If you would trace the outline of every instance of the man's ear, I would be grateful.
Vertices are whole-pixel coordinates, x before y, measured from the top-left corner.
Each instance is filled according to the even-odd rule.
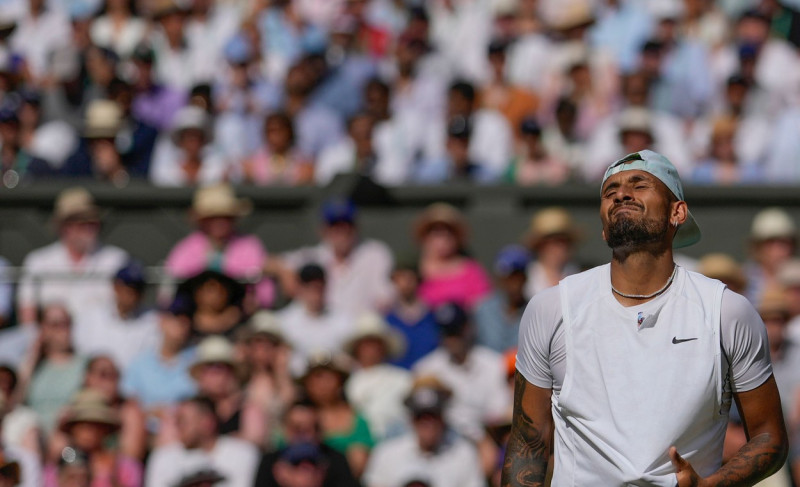
[[[670,216],[670,224],[674,224],[676,222],[680,225],[686,222],[688,218],[688,206],[685,201],[677,201],[672,204],[672,208]]]

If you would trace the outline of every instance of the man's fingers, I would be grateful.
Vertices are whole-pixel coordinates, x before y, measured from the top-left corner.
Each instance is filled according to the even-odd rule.
[[[674,446],[669,448],[669,455],[672,462],[678,472],[685,468],[687,464],[686,460],[681,457],[678,453],[676,448]]]

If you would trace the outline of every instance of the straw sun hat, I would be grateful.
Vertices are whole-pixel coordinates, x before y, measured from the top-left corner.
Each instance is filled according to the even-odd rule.
[[[235,359],[235,355],[234,348],[230,341],[220,336],[211,336],[202,340],[198,346],[194,362],[190,368],[190,375],[196,379],[202,367],[209,364],[224,364],[230,366],[234,373],[238,373],[238,365]]]
[[[368,312],[361,315],[357,320],[355,324],[355,331],[344,345],[343,348],[348,354],[353,355],[357,344],[362,340],[370,338],[375,338],[380,340],[384,343],[388,355],[392,358],[396,358],[402,356],[406,349],[406,341],[403,335],[394,329],[380,316],[372,312]]]
[[[417,218],[414,228],[414,234],[417,240],[421,241],[431,229],[435,225],[442,225],[450,229],[461,244],[465,242],[468,232],[467,225],[464,216],[458,209],[451,205],[444,203],[434,203],[425,209],[421,215]]]
[[[559,207],[551,207],[538,211],[532,218],[526,240],[531,248],[535,248],[539,246],[545,238],[558,235],[562,235],[574,242],[580,239],[581,233],[574,223],[571,216],[567,210]]]
[[[108,403],[104,395],[96,390],[90,389],[84,389],[76,394],[67,408],[67,412],[61,422],[60,429],[65,432],[69,432],[70,428],[77,423],[90,423],[106,425],[113,430],[120,428],[120,420],[118,412],[112,407]]]
[[[250,213],[252,209],[252,203],[246,199],[237,199],[233,189],[229,184],[221,183],[200,188],[195,193],[193,200],[191,211],[194,218],[199,219],[214,217],[239,217],[244,216]]]
[[[99,221],[100,217],[100,210],[96,205],[93,197],[87,190],[81,187],[73,187],[63,190],[57,197],[54,208],[53,221],[57,224],[62,223],[67,220],[73,220],[78,219],[88,221]]]

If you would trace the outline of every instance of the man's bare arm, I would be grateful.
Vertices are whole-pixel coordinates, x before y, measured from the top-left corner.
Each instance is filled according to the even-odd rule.
[[[529,383],[520,373],[516,371],[512,426],[504,463],[501,483],[501,487],[535,487],[544,485],[552,444],[552,416],[550,404],[551,390],[537,387]]]
[[[765,383],[753,390],[736,394],[735,398],[747,436],[748,441],[732,458],[715,473],[704,479],[698,479],[690,465],[674,452],[673,461],[678,467],[679,486],[691,485],[725,487],[742,486],[750,486],[776,472],[785,462],[788,452],[788,442],[778,390],[774,377],[770,377]]]

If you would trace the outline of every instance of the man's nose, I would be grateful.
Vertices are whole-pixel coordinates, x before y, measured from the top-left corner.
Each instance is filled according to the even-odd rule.
[[[615,202],[629,201],[633,199],[633,193],[629,187],[623,185],[619,187],[615,193],[614,197]]]

